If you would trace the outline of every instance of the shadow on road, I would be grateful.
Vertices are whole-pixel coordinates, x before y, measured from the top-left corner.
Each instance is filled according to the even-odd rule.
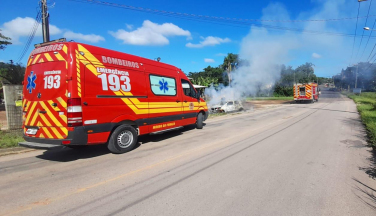
[[[351,178],[356,182],[355,185],[352,187],[355,189],[360,192],[361,192],[362,195],[359,195],[355,193],[355,197],[356,195],[361,201],[372,209],[376,211],[376,189],[372,188],[355,178]]]
[[[91,158],[96,157],[110,153],[106,145],[96,145],[94,146],[86,146],[85,148],[77,149],[71,149],[67,147],[57,147],[46,151],[41,155],[35,156],[38,158],[45,160],[55,161],[62,162],[66,162],[73,161],[81,159]]]
[[[108,151],[107,145],[95,145],[91,146],[83,146],[83,148],[77,149],[71,149],[67,147],[57,147],[46,151],[41,155],[35,156],[40,159],[61,162],[66,162],[78,160],[83,159],[96,157],[108,154],[110,154],[109,149]],[[194,125],[189,125],[191,126],[186,126],[182,129],[174,131],[167,132],[162,134],[155,135],[151,135],[139,136],[138,143],[132,151],[136,150],[139,147],[143,144],[158,142],[169,139],[173,137],[178,136],[188,131],[193,130],[197,127]],[[205,122],[204,125],[205,127]],[[128,153],[123,153],[126,154]]]

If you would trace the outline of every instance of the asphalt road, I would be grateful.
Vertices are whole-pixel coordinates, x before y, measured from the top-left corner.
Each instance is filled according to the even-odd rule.
[[[372,153],[366,145],[364,130],[353,102],[335,92],[323,91],[319,102],[312,104],[288,104],[273,108],[209,119],[202,130],[191,128],[159,135],[143,137],[139,146],[131,152],[120,155],[109,154],[105,147],[100,146],[81,151],[66,149],[56,149],[48,151],[35,151],[17,155],[0,156],[0,215],[217,215],[376,215],[376,179],[372,178],[376,168]]]

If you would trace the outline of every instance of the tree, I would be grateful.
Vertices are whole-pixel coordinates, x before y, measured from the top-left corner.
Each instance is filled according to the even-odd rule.
[[[306,63],[301,65],[295,69],[295,76],[296,82],[305,83],[316,81],[317,79],[316,75],[314,74],[314,70],[313,68],[314,64],[308,62]]]
[[[227,72],[229,83],[230,86],[231,84],[231,71],[237,67],[239,63],[238,54],[228,53],[228,54],[224,59],[224,63],[223,61],[222,68]]]
[[[12,60],[10,63],[8,63],[0,62],[0,80],[2,84],[22,84],[22,82],[24,78],[25,71],[25,67],[18,63],[19,64],[13,64]]]
[[[0,50],[4,50],[6,47],[8,45],[13,44],[9,41],[12,39],[1,34],[1,31],[0,33]]]
[[[314,65],[311,63],[307,62],[307,63],[301,65],[294,69],[290,66],[288,66],[282,65],[280,74],[281,76],[279,80],[275,83],[274,88],[274,96],[293,96],[293,87],[294,83],[306,83],[319,81],[319,85],[330,80],[332,79],[324,78],[318,78],[314,73]]]
[[[223,69],[219,67],[213,67],[209,66],[203,69],[205,70],[201,72],[190,72],[188,75],[188,77],[190,77],[193,84],[201,85],[206,86],[210,86],[211,84],[216,85],[220,83],[223,83]]]
[[[372,64],[368,62],[361,62],[355,65],[351,66],[350,66],[345,69],[342,69],[340,74],[335,75],[333,78],[334,84],[339,88],[346,89],[351,88],[349,89],[355,88],[355,83],[357,83],[357,88],[360,88],[367,91],[375,91],[376,89],[376,67]]]

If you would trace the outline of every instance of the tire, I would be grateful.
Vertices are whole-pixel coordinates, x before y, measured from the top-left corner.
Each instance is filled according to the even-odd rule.
[[[137,132],[135,128],[129,125],[120,125],[113,131],[111,135],[107,146],[110,151],[115,154],[119,154],[127,152],[133,149],[136,145],[138,136]]]
[[[197,129],[202,129],[203,127],[203,121],[204,117],[202,112],[200,112],[197,117],[196,126]]]

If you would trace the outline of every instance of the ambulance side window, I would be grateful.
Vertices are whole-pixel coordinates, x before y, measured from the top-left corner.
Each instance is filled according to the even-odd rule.
[[[184,79],[181,80],[182,84],[183,91],[185,95],[191,97],[196,98],[196,92],[191,84],[186,80],[182,80]]]
[[[156,95],[163,96],[176,96],[176,80],[173,78],[161,76],[153,75],[149,75],[151,87],[152,92]]]

